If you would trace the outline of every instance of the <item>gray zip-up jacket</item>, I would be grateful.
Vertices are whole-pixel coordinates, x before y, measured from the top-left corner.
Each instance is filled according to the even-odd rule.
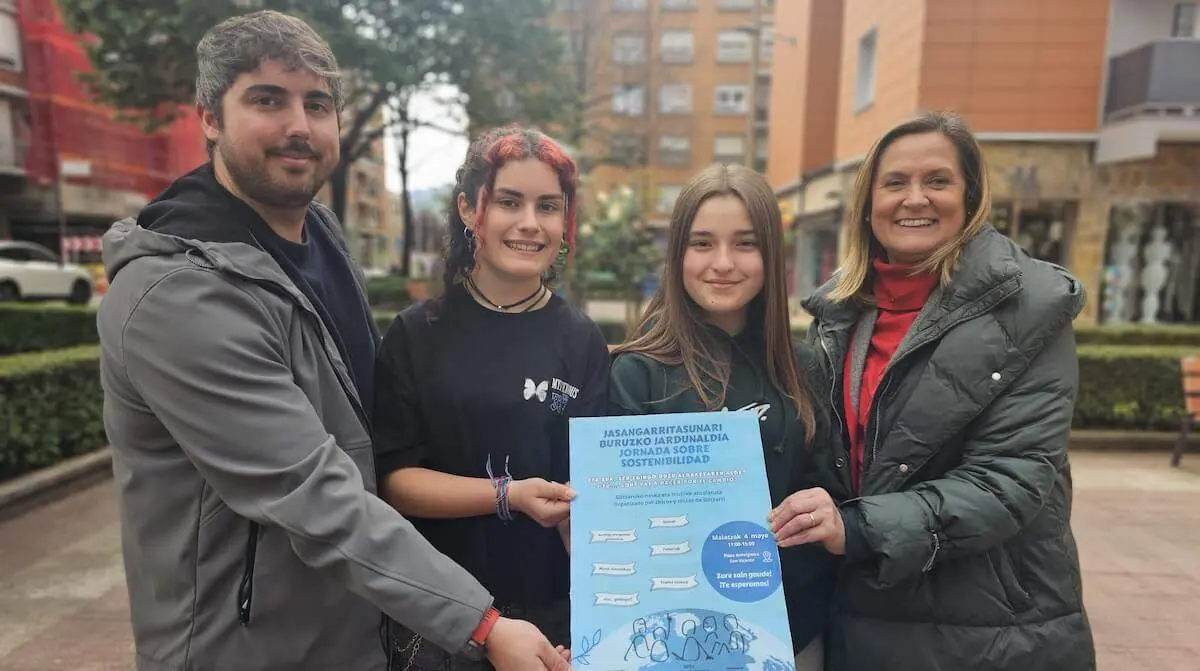
[[[114,451],[114,474],[120,500],[124,557],[139,671],[361,670],[385,668],[381,611],[446,650],[461,650],[492,599],[471,575],[433,548],[405,519],[377,496],[370,435],[361,418],[347,367],[312,304],[266,252],[247,242],[185,239],[127,219],[115,224],[104,238],[104,262],[112,282],[99,310],[106,429]]]

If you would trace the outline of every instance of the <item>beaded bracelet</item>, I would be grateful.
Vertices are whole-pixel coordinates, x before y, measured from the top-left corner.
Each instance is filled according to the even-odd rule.
[[[489,454],[486,466],[487,474],[495,489],[496,493],[496,500],[495,505],[497,516],[506,523],[513,519],[510,508],[508,494],[509,486],[512,481],[512,477],[509,471],[509,460],[507,455],[505,461],[505,474],[498,477],[494,475],[491,460],[491,455]]]

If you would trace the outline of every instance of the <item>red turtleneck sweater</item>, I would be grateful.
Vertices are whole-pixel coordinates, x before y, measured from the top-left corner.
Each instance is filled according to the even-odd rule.
[[[851,397],[853,369],[852,352],[848,351],[844,363],[844,403],[851,451],[851,475],[855,492],[859,492],[866,439],[864,435],[873,401],[885,369],[937,283],[936,276],[924,273],[912,276],[910,266],[892,265],[877,259],[874,262],[875,276],[872,289],[878,312],[863,372],[856,412],[852,417],[849,410],[855,406]]]

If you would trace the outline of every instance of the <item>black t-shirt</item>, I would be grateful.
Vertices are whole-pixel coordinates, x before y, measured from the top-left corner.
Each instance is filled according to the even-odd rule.
[[[446,296],[434,320],[428,302],[410,308],[393,322],[381,344],[375,377],[374,446],[380,481],[397,468],[417,466],[465,477],[486,478],[489,458],[495,475],[503,474],[506,465],[514,480],[537,477],[565,483],[569,478],[568,418],[605,414],[610,354],[601,332],[591,320],[556,295],[543,308],[523,313],[497,313],[478,304],[459,286]],[[494,596],[499,606],[517,605],[532,611],[567,608],[569,583],[568,556],[558,532],[514,512],[515,519],[506,524],[494,514],[464,519],[412,519],[413,523],[438,549],[472,573]]]
[[[299,277],[307,286],[306,294],[318,303],[315,307],[321,312],[353,377],[364,411],[370,414],[373,402],[373,378],[376,353],[376,336],[354,275],[351,259],[344,253],[330,233],[310,212],[306,218],[303,243],[294,243],[279,236],[269,229],[269,244],[277,249],[293,265],[292,269],[285,269],[294,281]]]

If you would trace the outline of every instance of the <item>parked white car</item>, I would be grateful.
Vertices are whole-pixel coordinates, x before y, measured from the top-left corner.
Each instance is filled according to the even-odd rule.
[[[93,281],[89,273],[80,266],[69,263],[60,263],[58,256],[45,247],[33,243],[18,241],[0,241],[0,302],[23,300],[64,300],[73,304],[88,304],[94,291]]]

